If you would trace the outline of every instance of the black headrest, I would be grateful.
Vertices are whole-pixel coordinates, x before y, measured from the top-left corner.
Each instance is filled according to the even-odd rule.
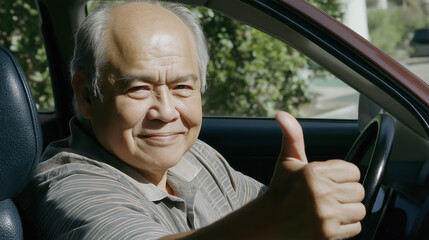
[[[16,197],[25,186],[32,171],[42,150],[42,135],[39,122],[37,110],[29,87],[27,81],[21,68],[11,53],[0,45],[0,187],[0,201],[10,198]]]

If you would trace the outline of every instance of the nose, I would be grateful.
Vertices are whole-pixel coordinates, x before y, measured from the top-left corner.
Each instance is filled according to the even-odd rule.
[[[150,120],[159,120],[163,122],[171,122],[177,120],[179,117],[179,113],[176,108],[176,104],[173,95],[172,97],[170,93],[168,88],[163,88],[159,90],[157,95],[153,96],[153,103],[151,107],[149,109],[147,115]]]

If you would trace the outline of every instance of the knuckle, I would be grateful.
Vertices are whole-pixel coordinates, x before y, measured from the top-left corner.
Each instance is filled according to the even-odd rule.
[[[325,239],[334,239],[337,234],[336,228],[331,222],[327,222],[327,223],[322,224],[322,238]]]
[[[307,165],[304,170],[304,174],[305,174],[307,178],[314,178],[322,174],[325,170],[325,168],[323,164],[319,162],[312,162],[308,164]]]
[[[349,237],[355,236],[361,232],[362,228],[362,226],[360,222],[355,222],[357,223],[354,223],[352,228],[350,229],[349,234],[348,232]]]
[[[312,190],[314,198],[320,201],[320,200],[332,198],[335,194],[336,190],[331,187],[324,185],[326,186],[319,186],[322,184],[318,183],[320,184],[313,184],[313,186]]]
[[[365,190],[362,184],[357,184],[355,191],[357,192],[359,199],[360,202],[363,201],[363,200],[365,196]]]
[[[328,205],[319,206],[321,205],[317,206],[317,212],[318,218],[322,221],[328,221],[337,218],[337,217],[340,213],[339,212],[339,208],[338,206]]]
[[[350,162],[350,173],[353,178],[359,180],[361,176],[360,170],[355,164],[351,164]]]
[[[361,222],[358,222],[356,225],[356,230],[353,234],[357,235],[358,234],[362,231],[362,226]]]
[[[329,161],[331,165],[336,167],[342,171],[344,171],[348,173],[350,179],[353,179],[357,181],[359,180],[361,175],[360,170],[358,166],[350,162],[348,162],[344,160],[331,160]]]
[[[359,206],[360,209],[359,210],[360,215],[359,213],[358,217],[359,215],[359,220],[363,220],[366,215],[366,208],[363,204],[359,204],[360,208]]]

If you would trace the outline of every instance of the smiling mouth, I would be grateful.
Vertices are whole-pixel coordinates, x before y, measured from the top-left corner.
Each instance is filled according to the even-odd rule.
[[[169,142],[176,139],[179,135],[184,134],[182,133],[162,133],[158,134],[147,134],[139,135],[138,137],[145,140],[149,140],[159,142]]]

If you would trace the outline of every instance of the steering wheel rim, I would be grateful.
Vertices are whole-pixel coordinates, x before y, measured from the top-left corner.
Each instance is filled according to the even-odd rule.
[[[381,184],[390,154],[394,136],[394,121],[392,117],[386,114],[380,114],[373,119],[366,127],[359,136],[349,151],[345,159],[345,160],[353,163],[359,165],[367,152],[374,144],[374,146],[366,173],[361,178],[361,182],[365,189],[365,197],[362,203],[364,204],[367,211],[367,215],[362,222],[362,232],[357,237],[357,239],[373,239],[378,228],[369,226],[368,224],[374,204],[376,200],[377,194],[381,186]]]

